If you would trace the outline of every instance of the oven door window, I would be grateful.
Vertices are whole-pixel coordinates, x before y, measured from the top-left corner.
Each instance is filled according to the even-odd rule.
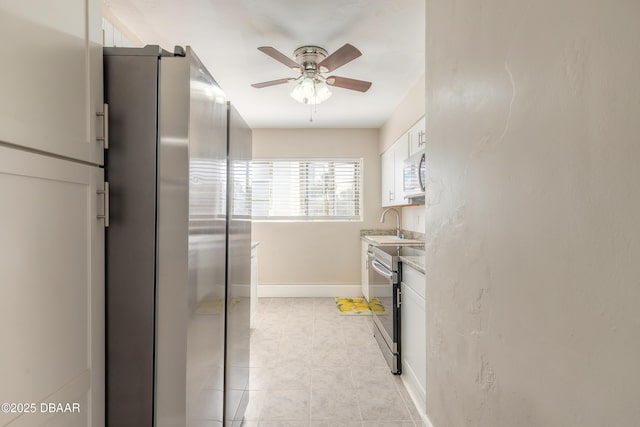
[[[395,341],[393,316],[394,304],[393,298],[394,292],[393,273],[375,258],[370,258],[369,263],[369,282],[370,302],[373,314],[379,322],[390,339]],[[393,343],[387,343],[391,346]]]

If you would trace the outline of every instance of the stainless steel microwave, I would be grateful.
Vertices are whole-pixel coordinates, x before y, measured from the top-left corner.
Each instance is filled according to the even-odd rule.
[[[424,203],[425,189],[426,166],[425,163],[425,151],[422,150],[414,154],[404,161],[403,170],[403,194],[405,199],[408,199],[409,203],[419,204]]]

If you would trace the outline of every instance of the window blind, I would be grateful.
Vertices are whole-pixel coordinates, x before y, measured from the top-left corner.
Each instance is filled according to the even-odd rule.
[[[252,218],[258,220],[308,220],[312,221],[353,220],[361,220],[361,179],[362,159],[264,159],[252,161]]]

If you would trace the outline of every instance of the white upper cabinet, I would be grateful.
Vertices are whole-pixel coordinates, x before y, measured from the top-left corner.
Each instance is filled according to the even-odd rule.
[[[381,155],[381,195],[382,207],[395,206],[401,206],[410,202],[404,198],[403,183],[404,161],[413,154],[425,148],[426,138],[426,118],[423,116],[389,148]]]
[[[426,119],[424,115],[418,122],[414,124],[408,132],[409,146],[409,155],[413,154],[423,149],[424,149],[426,141]]]
[[[408,137],[404,136],[398,140],[394,146],[394,161],[395,165],[394,170],[394,205],[405,205],[408,201],[404,198],[403,183],[403,177],[404,161],[408,158],[409,152],[409,142]]]
[[[400,138],[388,149],[381,155],[381,198],[383,207],[403,205],[407,203],[403,196],[403,161],[408,158],[409,143],[407,134],[405,134]]]
[[[103,111],[102,41],[101,2],[97,0],[57,0],[46,2],[20,1],[0,2],[0,38],[3,42],[3,58],[0,70],[0,141],[96,164],[103,164],[103,144],[96,139],[103,136],[103,118],[96,114]]]
[[[394,203],[394,190],[395,192],[394,170],[395,166],[393,149],[390,148],[381,155],[381,199],[383,207],[392,206]]]

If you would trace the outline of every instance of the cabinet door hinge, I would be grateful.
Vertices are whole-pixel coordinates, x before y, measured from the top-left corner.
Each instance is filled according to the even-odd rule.
[[[97,219],[103,219],[105,228],[109,227],[109,196],[110,198],[109,189],[109,182],[104,182],[104,190],[97,190],[97,195],[103,195],[103,199],[104,201],[103,205],[104,209],[104,213],[101,215],[97,215]]]
[[[103,142],[104,149],[109,149],[109,113],[108,104],[104,103],[102,112],[97,112],[96,115],[103,118],[103,127],[102,136],[95,137],[98,142]]]

